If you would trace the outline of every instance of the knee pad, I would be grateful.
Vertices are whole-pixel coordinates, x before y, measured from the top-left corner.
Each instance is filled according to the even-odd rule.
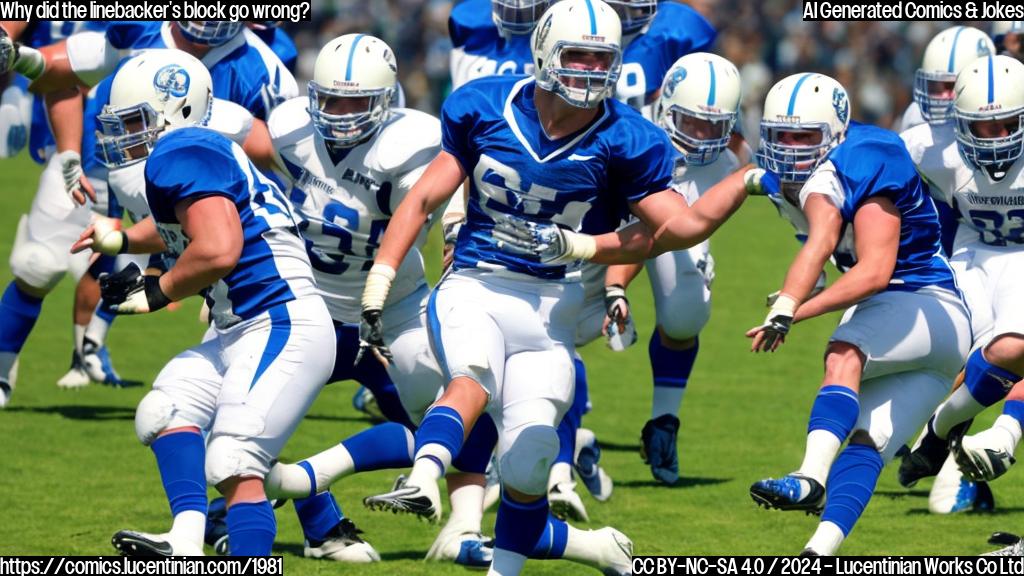
[[[559,449],[559,440],[556,429],[550,426],[534,425],[524,429],[500,458],[499,468],[503,484],[519,492],[530,495],[541,495],[546,492],[551,465],[557,456]]]
[[[162,431],[166,429],[173,419],[176,411],[175,403],[171,397],[161,390],[155,389],[149,392],[140,402],[136,410],[135,419],[135,428],[138,439],[143,445],[148,446],[153,442]]]
[[[68,257],[56,254],[49,246],[32,240],[29,236],[27,216],[23,215],[19,221],[16,234],[14,246],[11,251],[10,266],[14,276],[31,286],[38,289],[49,291],[57,285],[67,269]]]
[[[264,432],[265,418],[255,410],[243,404],[227,404],[218,407],[216,418],[211,431],[211,438],[207,447],[206,474],[208,483],[215,486],[231,477],[242,476],[265,477],[269,470],[271,461],[276,455],[270,453],[261,446],[261,441],[273,441],[259,438]]]

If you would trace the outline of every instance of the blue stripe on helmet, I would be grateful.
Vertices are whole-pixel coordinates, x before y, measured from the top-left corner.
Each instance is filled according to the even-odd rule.
[[[802,76],[801,76],[794,87],[788,106],[787,115],[791,116],[794,115],[794,111],[796,102],[797,95],[802,85],[807,79],[813,75],[812,73],[806,73]]]
[[[954,37],[953,43],[950,52],[948,62],[948,72],[952,74],[955,70],[955,59],[956,49],[959,38],[961,34],[965,29],[965,27],[959,27]]]
[[[591,0],[585,0],[589,15],[591,31],[591,35],[597,35],[597,27],[595,11],[593,6]]]
[[[713,62],[709,60],[708,62],[710,75],[710,85],[707,103],[708,106],[712,106],[715,104],[716,90],[716,76],[714,67]]]
[[[352,65],[356,48],[359,43],[364,36],[365,38],[365,34],[358,34],[354,40],[351,46],[347,61],[345,81],[351,81],[352,71]]]
[[[988,58],[988,103],[991,104],[994,102],[994,57],[990,55]]]

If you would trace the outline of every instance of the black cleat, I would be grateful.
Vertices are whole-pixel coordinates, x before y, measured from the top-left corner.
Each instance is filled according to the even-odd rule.
[[[820,483],[813,479],[797,473],[793,473],[778,479],[770,478],[761,480],[751,485],[750,494],[755,503],[769,509],[776,509],[784,511],[799,510],[804,511],[810,514],[819,515],[823,510],[825,499],[825,489]],[[810,486],[810,492],[805,496],[801,498],[801,481],[806,481]]]

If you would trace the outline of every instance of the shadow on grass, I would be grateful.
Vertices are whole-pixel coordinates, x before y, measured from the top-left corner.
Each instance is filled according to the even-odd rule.
[[[369,425],[375,425],[380,422],[374,421],[367,417],[354,415],[352,416],[342,416],[322,414],[307,414],[304,418],[308,420],[320,421],[343,422],[350,422],[365,423]]]
[[[652,479],[648,480],[615,481],[615,486],[628,488],[639,487],[649,487],[673,489],[700,486],[706,486],[722,484],[732,481],[732,478],[687,477],[682,477],[675,484],[669,485],[663,483]]]
[[[880,496],[897,499],[909,497],[914,498],[927,498],[930,493],[926,490],[879,490],[874,493],[875,496]]]
[[[93,406],[62,405],[58,406],[15,406],[6,408],[5,412],[11,413],[52,414],[58,415],[68,419],[77,420],[134,420],[135,414],[135,408],[122,406]]]
[[[385,552],[380,554],[382,561],[409,560],[422,560],[426,554],[426,550],[407,550],[405,551],[399,551]],[[294,543],[285,543],[275,542],[273,550],[274,554],[282,554],[292,555],[300,558],[304,557],[304,548],[302,544]]]
[[[610,442],[598,437],[598,443],[602,451],[623,452],[638,452],[640,448],[640,443],[630,444],[622,444]]]

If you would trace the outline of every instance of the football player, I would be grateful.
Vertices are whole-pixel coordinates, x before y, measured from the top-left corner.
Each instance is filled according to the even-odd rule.
[[[470,82],[447,99],[442,110],[442,149],[393,215],[367,279],[361,305],[367,346],[383,354],[381,313],[399,267],[427,219],[470,176],[468,214],[457,241],[452,268],[432,294],[428,307],[431,334],[438,357],[450,380],[442,397],[428,410],[417,431],[415,460],[410,476],[393,491],[366,499],[367,505],[430,517],[441,508],[437,482],[460,452],[466,432],[486,410],[498,426],[497,459],[502,486],[491,571],[500,574],[518,574],[548,524],[547,482],[560,445],[556,427],[573,399],[573,358],[576,323],[583,300],[578,261],[592,258],[605,264],[643,260],[654,248],[678,249],[704,240],[744,200],[746,172],[735,174],[690,207],[670,186],[674,152],[666,135],[629,107],[610,98],[621,65],[621,26],[615,11],[601,0],[564,0],[550,6],[534,30],[531,45],[537,66],[533,77],[497,76]],[[641,225],[596,236],[575,232],[598,198],[629,206],[656,234]],[[623,536],[623,552],[632,547]]]
[[[964,383],[937,410],[900,469],[900,481],[905,487],[938,472],[952,444],[962,471],[975,479],[992,479],[1002,474],[1012,462],[1014,449],[1021,436],[1020,420],[1024,419],[1024,396],[1019,382],[1024,371],[1024,343],[1021,312],[1016,294],[1024,280],[1018,277],[1024,232],[1020,207],[1024,200],[1016,191],[1024,164],[1020,160],[1024,139],[1024,129],[1018,117],[1024,106],[1018,87],[1024,86],[1024,64],[1013,58],[1001,55],[977,60],[963,70],[957,80],[954,113],[954,142],[933,138],[919,127],[903,135],[910,151],[938,199],[954,207],[963,225],[958,232],[951,261],[972,312],[972,325],[975,337],[973,350],[967,362]],[[1011,392],[1015,391],[992,429],[960,439],[970,419]]]
[[[179,355],[166,366],[136,411],[136,435],[154,451],[175,520],[169,533],[156,535],[124,530],[114,535],[114,544],[123,554],[201,555],[206,511],[206,482],[225,493],[232,555],[269,555],[276,530],[274,514],[262,488],[264,475],[331,372],[335,349],[327,344],[333,334],[326,306],[318,294],[296,221],[282,192],[255,168],[240,147],[216,132],[203,128],[210,114],[213,84],[209,70],[196,58],[177,50],[150,50],[126,62],[111,81],[109,102],[98,119],[102,133],[97,140],[107,160],[123,165],[145,161],[145,184],[150,216],[124,231],[88,228],[74,249],[93,248],[99,252],[168,253],[177,260],[163,276],[144,276],[133,266],[100,281],[104,298],[118,314],[151,313],[192,294],[203,293],[211,305],[212,326],[203,343]],[[206,443],[201,430],[211,431]]]
[[[822,512],[821,522],[802,553],[809,555],[834,555],[867,505],[883,466],[921,425],[946,394],[971,345],[969,316],[949,264],[941,252],[938,216],[925,185],[897,134],[851,121],[847,91],[833,79],[817,73],[796,74],[777,83],[767,94],[762,121],[759,162],[782,183],[783,214],[808,234],[764,323],[748,331],[753,351],[775,352],[795,323],[837,310],[847,310],[826,349],[824,379],[811,409],[804,459],[798,470],[781,478],[760,480],[750,487],[753,501],[770,508]],[[830,256],[844,275],[814,297],[808,297]]]
[[[992,23],[991,36],[993,41],[999,54],[1010,56],[1020,60],[1024,54],[1024,46],[1021,42],[1022,37],[1021,35],[1024,30],[1024,21],[995,21]]]

